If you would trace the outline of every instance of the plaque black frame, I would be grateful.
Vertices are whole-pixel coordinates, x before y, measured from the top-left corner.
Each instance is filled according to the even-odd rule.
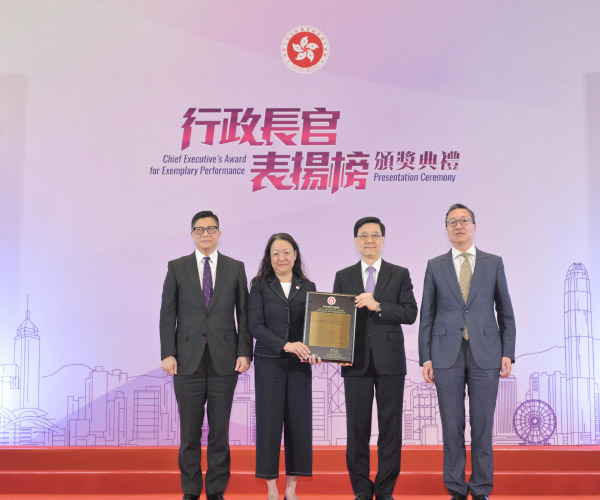
[[[316,292],[307,292],[303,340],[304,344],[309,347],[311,354],[318,356],[324,361],[329,362],[334,362],[353,363],[354,359],[354,351],[356,324],[356,318],[355,295],[347,294]],[[325,309],[332,307],[340,308],[347,314],[351,315],[350,322],[350,329],[348,332],[348,347],[346,348],[331,346],[322,346],[312,345],[309,343],[310,335],[311,312],[328,312],[317,310],[326,306]],[[333,312],[329,314],[341,314]]]

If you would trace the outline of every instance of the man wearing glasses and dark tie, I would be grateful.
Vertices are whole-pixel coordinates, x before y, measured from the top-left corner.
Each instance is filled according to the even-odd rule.
[[[252,340],[248,328],[247,310],[248,292],[244,263],[218,253],[217,248],[221,234],[218,217],[212,211],[202,211],[193,216],[191,234],[196,247],[194,253],[169,262],[163,287],[160,323],[161,357],[163,370],[174,377],[174,387],[180,414],[180,430],[179,466],[184,500],[198,500],[203,486],[201,466],[201,439],[205,402],[209,429],[207,453],[206,494],[208,500],[223,500],[230,474],[229,424],[234,392],[239,374],[248,371],[252,354]]]
[[[483,252],[473,244],[476,228],[474,212],[464,205],[454,203],[447,212],[445,219],[446,231],[452,247],[450,251],[429,261],[427,267],[424,281],[419,333],[419,355],[425,381],[436,386],[442,425],[444,450],[443,479],[452,500],[466,500],[469,492],[474,500],[487,500],[493,486],[493,453],[492,448],[493,420],[500,377],[509,377],[515,355],[515,321],[502,260],[499,256]],[[465,427],[465,387],[468,387],[471,434],[471,454],[472,470],[468,483],[465,477],[466,452],[464,435]]]
[[[355,338],[354,364],[342,364],[346,404],[347,438],[346,462],[356,500],[371,500],[375,494],[375,500],[392,500],[393,490],[400,471],[402,432],[402,419],[403,399],[406,364],[402,324],[413,324],[417,316],[417,306],[408,269],[381,260],[381,253],[385,238],[385,227],[378,217],[366,217],[357,221],[354,227],[354,243],[362,258],[359,262],[336,273],[333,292],[356,295],[355,304],[357,308]],[[379,430],[378,445],[378,469],[374,482],[370,478],[370,455],[371,417],[374,397],[376,398]]]

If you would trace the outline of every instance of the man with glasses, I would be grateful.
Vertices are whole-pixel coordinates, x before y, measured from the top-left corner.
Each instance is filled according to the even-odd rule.
[[[248,371],[252,354],[252,339],[249,333],[247,313],[248,291],[244,263],[218,253],[217,248],[221,234],[218,217],[212,211],[202,211],[193,216],[191,234],[196,248],[194,253],[169,262],[163,288],[160,318],[161,357],[163,370],[174,377],[174,387],[180,414],[180,435],[179,464],[184,500],[198,500],[203,486],[201,466],[201,441],[205,402],[209,428],[207,454],[206,491],[208,500],[222,500],[230,475],[229,424],[234,392],[239,374]]]
[[[406,363],[403,332],[400,324],[413,324],[417,316],[417,306],[408,269],[381,260],[381,253],[385,238],[385,227],[378,217],[364,217],[354,224],[354,243],[361,256],[361,261],[336,273],[333,289],[334,293],[354,294],[357,308],[354,355],[354,364],[342,364],[342,374],[344,378],[347,424],[347,443],[346,462],[356,500],[371,500],[375,494],[376,500],[393,500],[392,493],[400,471],[400,458],[402,438],[402,416],[404,383],[406,372]],[[378,442],[378,471],[374,482],[369,478],[370,464],[370,454],[371,418],[374,395],[376,395],[379,433]]]
[[[474,213],[465,205],[455,204],[448,209],[445,221],[447,233],[452,246],[450,251],[429,261],[426,270],[421,308],[419,335],[419,355],[425,381],[436,385],[443,433],[444,457],[443,469],[444,481],[452,500],[466,500],[469,491],[474,500],[487,500],[493,485],[493,461],[492,442],[493,420],[500,377],[509,377],[515,354],[515,321],[502,260],[499,256],[483,252],[474,246],[473,241],[476,228]],[[465,478],[466,453],[464,436],[465,424],[465,385],[468,386],[471,435],[471,451],[472,471],[468,485]]]

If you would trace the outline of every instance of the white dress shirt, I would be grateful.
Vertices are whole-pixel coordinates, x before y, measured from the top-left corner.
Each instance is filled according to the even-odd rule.
[[[280,284],[287,299],[288,297],[289,299],[289,294],[291,290],[292,281],[288,282],[280,282]]]
[[[200,280],[201,288],[203,283],[203,277],[205,261],[204,260],[205,256],[197,248],[195,252]],[[213,289],[214,291],[215,284],[217,264],[218,255],[218,251],[216,249],[210,256],[209,266],[210,266],[213,285]]]

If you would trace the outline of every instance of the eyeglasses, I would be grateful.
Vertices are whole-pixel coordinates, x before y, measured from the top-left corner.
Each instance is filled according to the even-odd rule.
[[[380,234],[370,234],[372,235],[365,234],[361,234],[356,237],[362,241],[366,241],[368,239],[374,239],[372,240],[377,241],[383,236]]]
[[[191,230],[197,235],[202,235],[205,231],[209,234],[214,234],[217,232],[218,228],[217,226],[209,226],[207,227],[195,227]]]
[[[473,221],[469,218],[464,218],[460,219],[450,219],[446,222],[446,226],[455,227],[456,227],[459,222],[461,226],[465,227],[471,223]]]

